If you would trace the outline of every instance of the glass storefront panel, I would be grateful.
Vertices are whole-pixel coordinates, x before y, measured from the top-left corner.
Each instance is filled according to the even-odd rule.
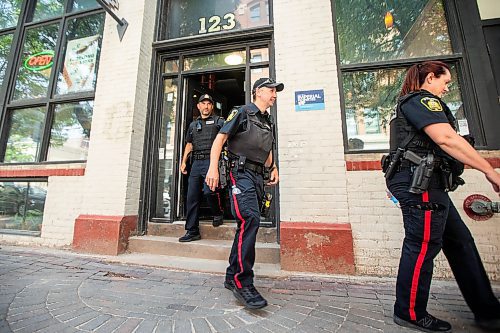
[[[43,182],[0,182],[0,230],[13,230],[28,231],[35,235],[40,235],[42,224],[43,214],[47,191],[47,183]]]
[[[55,46],[57,42],[57,38],[59,23],[38,27],[27,30],[18,74],[15,87],[14,96],[14,100],[22,99],[35,98],[47,96],[50,76],[52,70]]]
[[[71,11],[74,12],[83,10],[87,10],[99,7],[99,5],[96,0],[74,0],[72,4],[72,8]]]
[[[164,85],[160,140],[159,145],[159,156],[157,184],[156,217],[162,217],[169,218],[171,213],[172,183],[172,173],[174,160],[176,113],[178,98],[178,79],[164,79]]]
[[[83,101],[75,103],[60,104],[55,107],[54,114],[54,119],[52,124],[47,159],[47,161],[63,161],[86,160],[88,152],[91,128],[93,108],[93,101]]]
[[[35,8],[33,15],[33,22],[39,21],[52,18],[63,15],[64,11],[64,6],[65,0],[37,0]]]
[[[39,157],[41,140],[43,135],[45,115],[46,113],[45,107],[34,107],[36,108],[21,109],[12,111],[10,115],[6,149],[5,153],[4,162],[11,163],[30,162],[34,162],[38,161]]]
[[[0,38],[0,87],[2,86],[6,70],[8,63],[8,55],[9,57],[12,41],[13,35],[11,34],[7,34],[5,35],[1,35]]]
[[[266,48],[262,48],[254,49],[250,50],[250,63],[254,63],[265,62],[269,61],[269,50],[266,46]]]
[[[2,29],[14,27],[17,25],[18,20],[21,9],[21,7],[23,0],[2,0],[0,3],[0,30]]]
[[[94,91],[97,77],[97,67],[99,60],[104,20],[104,14],[101,13],[76,19],[70,20],[66,34],[66,43],[64,52],[62,69],[58,76],[57,89],[57,94],[75,93],[87,91]]]
[[[162,39],[172,39],[182,37],[202,35],[221,32],[226,32],[251,28],[269,25],[269,5],[267,0],[237,0],[231,1],[209,0],[171,0],[165,14],[167,23],[164,29]]]
[[[165,60],[164,62],[163,73],[165,74],[178,73],[179,71],[179,61],[178,59],[174,59],[172,60]]]
[[[389,149],[389,122],[394,113],[397,101],[406,72],[406,67],[396,69],[385,69],[347,73],[343,73],[343,83],[347,133],[349,151],[372,150],[382,150]],[[456,69],[452,66],[451,73],[453,82],[449,85],[450,91],[443,98],[455,116],[458,120],[465,119],[461,94],[459,86]]]
[[[206,55],[187,57],[184,60],[184,70],[191,70],[210,69],[221,68],[238,65],[245,64],[246,60],[246,54],[245,50],[237,51],[224,52],[218,53],[214,53]]]
[[[336,0],[336,15],[341,64],[350,64],[365,63],[398,59],[407,59],[430,56],[447,55],[452,54],[452,50],[444,8],[442,0],[417,0],[413,1],[397,0],[388,1],[384,0],[367,1],[363,0]]]

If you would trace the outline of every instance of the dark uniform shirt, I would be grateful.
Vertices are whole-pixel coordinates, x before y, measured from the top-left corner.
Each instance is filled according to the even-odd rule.
[[[421,130],[428,125],[439,123],[449,123],[450,121],[447,117],[445,110],[447,110],[447,106],[437,97],[426,91],[422,91],[422,93],[412,97],[401,106],[401,111],[406,120],[418,130]]]
[[[202,126],[206,124],[207,125],[215,124],[217,118],[217,122],[220,128],[222,126],[224,122],[224,118],[220,117],[214,117],[213,115],[207,118],[203,119],[200,117],[190,123],[187,133],[186,140],[187,143],[193,143],[193,133],[198,130],[195,128],[198,126],[198,122],[200,121],[202,122]]]
[[[241,108],[235,109],[231,112],[223,126],[219,132],[223,134],[228,134],[228,138],[232,137],[237,133],[245,130],[247,121],[247,115],[245,111]],[[266,110],[263,114],[253,102],[247,106],[252,111],[257,111],[256,115],[259,120],[265,125],[270,126],[271,122],[269,118],[270,116]]]

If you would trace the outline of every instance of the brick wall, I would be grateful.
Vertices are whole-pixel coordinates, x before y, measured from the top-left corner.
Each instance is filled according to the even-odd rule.
[[[276,78],[285,83],[285,90],[278,94],[277,111],[280,176],[281,221],[318,222],[329,222],[344,223],[348,222],[348,214],[345,167],[340,106],[331,10],[331,3],[327,0],[311,2],[278,0],[273,2],[275,29],[275,50]],[[324,89],[325,97],[325,110],[319,111],[295,112],[294,107],[294,92],[298,91]]]

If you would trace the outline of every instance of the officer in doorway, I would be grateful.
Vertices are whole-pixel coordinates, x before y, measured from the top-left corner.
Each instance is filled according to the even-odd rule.
[[[229,156],[229,171],[230,197],[232,212],[237,222],[237,229],[229,259],[229,266],[226,271],[225,287],[233,292],[235,297],[251,309],[258,309],[266,306],[267,302],[256,289],[253,284],[253,268],[255,260],[255,244],[260,222],[260,205],[262,201],[264,189],[264,174],[265,168],[269,168],[269,176],[268,185],[274,185],[278,183],[279,177],[272,150],[274,142],[274,122],[266,109],[274,105],[278,92],[283,90],[284,85],[270,78],[260,78],[254,83],[252,91],[254,102],[233,110],[214,141],[211,152],[209,170],[206,177],[206,182],[213,191],[219,184],[218,161],[223,146],[227,140]]]
[[[181,242],[189,242],[201,239],[199,228],[199,207],[202,196],[202,192],[206,197],[213,214],[213,226],[216,227],[223,224],[223,199],[219,190],[215,188],[211,191],[204,181],[210,162],[210,149],[215,138],[224,123],[224,119],[216,115],[213,115],[214,103],[212,97],[207,94],[203,94],[199,99],[197,105],[200,115],[197,119],[190,124],[187,135],[186,141],[187,141],[181,165],[181,173],[187,174],[186,166],[188,157],[191,152],[193,161],[188,181],[187,204],[187,217],[185,226],[186,234],[178,239]]]

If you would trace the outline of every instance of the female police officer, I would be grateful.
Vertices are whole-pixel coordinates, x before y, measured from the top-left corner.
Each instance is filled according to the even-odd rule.
[[[212,190],[216,188],[219,180],[217,164],[223,145],[227,141],[231,161],[230,178],[232,187],[230,197],[232,212],[237,221],[238,226],[231,251],[224,286],[232,291],[235,297],[245,304],[246,308],[257,309],[267,306],[267,302],[253,286],[253,267],[255,259],[255,244],[260,222],[260,205],[263,196],[264,184],[263,176],[264,166],[270,166],[270,177],[268,185],[274,185],[278,183],[279,179],[278,171],[274,163],[272,148],[274,139],[272,119],[266,110],[274,105],[279,91],[283,90],[284,84],[275,82],[272,78],[260,78],[254,83],[252,91],[254,102],[233,110],[214,141],[212,146],[209,169],[206,176],[206,183]]]
[[[451,77],[449,68],[445,63],[437,61],[428,61],[411,67],[406,74],[396,112],[396,116],[391,122],[391,155],[393,164],[397,165],[392,175],[386,174],[388,188],[399,201],[402,209],[405,233],[396,286],[396,301],[394,307],[394,320],[397,324],[429,332],[445,332],[451,330],[451,325],[428,314],[426,310],[433,269],[433,260],[442,248],[464,297],[474,314],[477,324],[486,328],[498,329],[500,321],[500,304],[492,291],[491,286],[472,237],[446,192],[457,187],[447,181],[455,176],[446,173],[446,167],[459,161],[483,173],[492,185],[495,192],[499,192],[500,184],[500,176],[485,159],[480,156],[470,144],[455,131],[455,120],[446,104],[440,99],[447,91]],[[397,154],[397,150],[410,152],[429,165],[419,179],[411,179],[418,172],[414,157],[412,162],[406,158],[406,154]],[[427,177],[427,184],[418,181]]]

